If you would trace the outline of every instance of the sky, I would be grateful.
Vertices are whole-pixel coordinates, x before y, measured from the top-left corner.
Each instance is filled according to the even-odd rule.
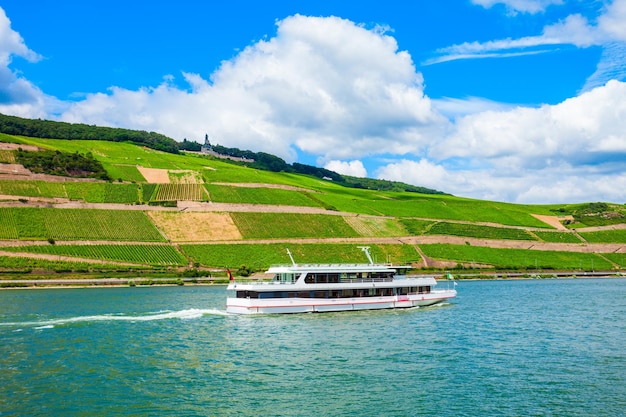
[[[233,0],[229,2],[84,0],[44,1],[0,0],[0,114],[154,131],[176,139],[203,142],[206,134],[213,144],[274,154],[288,161],[324,167],[346,175],[394,180],[431,188],[464,197],[519,203],[559,204],[598,201],[626,204],[626,0],[462,0],[430,1],[264,1]]]

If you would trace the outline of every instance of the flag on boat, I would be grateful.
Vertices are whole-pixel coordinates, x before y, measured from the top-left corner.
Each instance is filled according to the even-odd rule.
[[[234,277],[231,272],[230,269],[227,268],[227,273],[229,280],[230,281],[234,281]]]
[[[452,274],[449,274],[448,272],[447,277],[448,280],[452,280],[453,279]]]

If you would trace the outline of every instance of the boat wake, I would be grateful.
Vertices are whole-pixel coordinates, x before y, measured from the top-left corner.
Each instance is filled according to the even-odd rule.
[[[161,320],[176,319],[186,320],[199,318],[208,315],[224,316],[229,315],[224,311],[213,309],[188,309],[179,311],[165,311],[140,315],[110,314],[86,316],[81,316],[65,318],[36,321],[18,322],[0,322],[0,327],[33,327],[37,330],[50,329],[56,326],[78,323],[123,321],[128,322],[145,322]]]

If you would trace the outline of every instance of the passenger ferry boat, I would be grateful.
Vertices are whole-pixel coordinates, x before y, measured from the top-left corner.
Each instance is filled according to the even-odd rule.
[[[266,272],[273,275],[272,281],[249,283],[239,283],[234,281],[232,277],[227,289],[231,294],[227,299],[227,312],[239,314],[289,313],[326,312],[379,309],[406,308],[433,305],[457,296],[454,288],[435,290],[437,283],[433,277],[412,277],[406,275],[407,266],[396,266],[374,263],[369,251],[369,247],[361,247],[370,263],[366,264],[356,264],[302,265],[296,264],[291,253],[287,249],[292,265],[272,266]]]

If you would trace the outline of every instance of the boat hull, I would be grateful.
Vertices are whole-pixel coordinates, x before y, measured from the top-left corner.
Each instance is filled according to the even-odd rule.
[[[441,303],[456,296],[456,290],[446,290],[422,294],[403,296],[360,297],[324,299],[297,298],[261,299],[227,298],[227,312],[234,314],[272,314],[331,312],[388,309],[407,308],[427,306]]]

